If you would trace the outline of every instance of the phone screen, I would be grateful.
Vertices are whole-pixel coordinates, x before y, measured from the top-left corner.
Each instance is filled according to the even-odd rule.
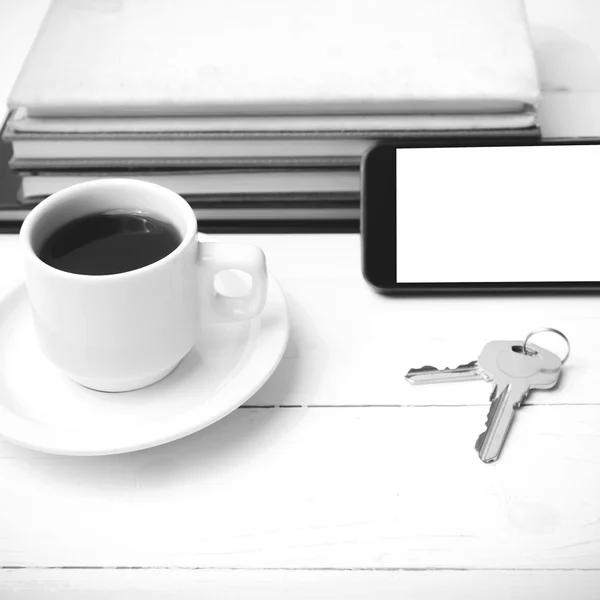
[[[402,149],[396,150],[396,252],[397,283],[564,282],[600,281],[600,145],[544,146]]]

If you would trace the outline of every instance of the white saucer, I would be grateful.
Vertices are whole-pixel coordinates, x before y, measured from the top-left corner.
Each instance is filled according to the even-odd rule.
[[[286,303],[282,291],[273,277],[269,275],[269,291],[266,307],[260,316],[246,322],[199,326],[196,346],[169,376],[152,386],[131,392],[105,393],[91,390],[74,383],[56,369],[42,354],[36,339],[24,284],[18,287],[0,300],[0,436],[19,445],[49,453],[75,455],[105,455],[139,450],[172,441],[198,431],[229,414],[252,396],[268,379],[281,359],[287,343],[289,326]],[[228,272],[222,291],[234,295],[239,284],[233,272]]]

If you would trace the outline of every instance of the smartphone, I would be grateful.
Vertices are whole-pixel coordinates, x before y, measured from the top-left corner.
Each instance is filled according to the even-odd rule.
[[[401,293],[553,291],[600,291],[600,142],[550,143],[539,142],[527,145],[458,146],[408,148],[387,144],[377,145],[364,156],[361,167],[361,224],[362,266],[365,279],[379,291]]]

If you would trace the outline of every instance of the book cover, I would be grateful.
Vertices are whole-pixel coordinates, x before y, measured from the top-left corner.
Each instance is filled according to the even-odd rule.
[[[531,109],[539,98],[539,87],[522,0],[305,0],[298,2],[227,0],[216,2],[145,0],[96,1],[54,0],[10,95],[9,107],[26,107],[31,116],[259,114],[352,114],[513,113]]]
[[[218,139],[297,138],[362,138],[387,137],[402,133],[436,131],[485,130],[496,129],[517,129],[531,127],[536,124],[536,112],[532,110],[515,113],[485,114],[403,114],[309,115],[220,116],[122,117],[64,117],[42,118],[30,116],[25,108],[18,108],[11,116],[7,124],[5,135],[13,139],[45,136],[48,140],[54,136],[92,137],[96,138],[107,137],[159,139],[182,137]]]
[[[13,144],[12,168],[20,170],[90,168],[168,168],[305,167],[357,166],[363,153],[380,140],[394,140],[399,143],[426,142],[447,139],[538,136],[534,115],[530,113],[510,115],[470,115],[370,116],[292,117],[271,119],[279,122],[279,128],[269,127],[270,118],[247,118],[213,119],[223,125],[215,127],[212,118],[31,118],[21,109],[14,112],[7,122],[3,138]],[[246,128],[238,132],[226,127],[229,122],[241,122]],[[412,129],[406,126],[410,120],[413,127],[420,118],[423,129]],[[302,125],[321,128],[301,130]]]

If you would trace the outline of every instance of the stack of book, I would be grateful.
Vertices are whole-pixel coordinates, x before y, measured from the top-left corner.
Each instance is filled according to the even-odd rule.
[[[24,210],[53,192],[78,182],[100,177],[133,177],[159,183],[183,195],[191,204],[203,224],[359,223],[359,166],[362,153],[379,140],[393,140],[410,146],[436,144],[453,140],[537,136],[536,111],[539,89],[522,0],[372,0],[368,3],[339,0],[197,2],[193,0],[130,0],[78,3],[67,0],[54,0],[9,97],[10,116],[3,130],[3,140],[12,147],[12,158],[3,168],[18,176],[18,199]]]

